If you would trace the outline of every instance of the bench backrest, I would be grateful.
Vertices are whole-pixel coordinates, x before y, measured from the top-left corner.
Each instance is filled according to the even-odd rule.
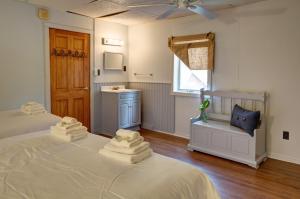
[[[223,91],[219,90],[213,91],[201,90],[201,102],[205,99],[209,99],[211,103],[208,109],[208,115],[209,119],[219,120],[226,121],[230,121],[231,117],[232,110],[235,104],[237,104],[242,107],[249,110],[256,111],[261,111],[261,118],[264,122],[265,118],[266,108],[266,92],[252,92],[230,91]]]

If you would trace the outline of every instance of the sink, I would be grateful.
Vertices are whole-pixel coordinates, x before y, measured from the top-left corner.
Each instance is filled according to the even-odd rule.
[[[115,86],[101,86],[101,92],[105,92],[118,93],[136,92],[140,91],[139,90],[133,89],[127,89],[126,90],[125,85],[119,85]]]

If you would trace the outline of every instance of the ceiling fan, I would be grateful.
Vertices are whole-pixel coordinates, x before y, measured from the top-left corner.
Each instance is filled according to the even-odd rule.
[[[127,8],[140,8],[147,7],[162,6],[166,6],[170,7],[168,10],[156,18],[158,20],[167,18],[169,16],[177,10],[182,8],[187,9],[197,14],[202,15],[209,19],[213,19],[217,16],[212,12],[203,7],[203,3],[204,4],[202,0],[173,0],[173,2],[167,3],[159,3],[139,4],[133,4],[127,5]],[[126,12],[130,11],[128,10],[117,12],[106,15],[97,17],[97,18],[101,18],[106,17],[117,15]],[[96,2],[100,0],[92,0],[92,1],[87,4],[91,4]],[[78,14],[70,11],[68,11],[69,13]]]
[[[139,4],[128,5],[127,7],[130,8],[148,7],[157,6],[169,6],[170,8],[165,12],[156,18],[159,19],[164,19],[171,15],[172,13],[176,11],[176,9],[182,8],[187,9],[197,14],[202,15],[209,19],[213,19],[216,17],[215,13],[212,12],[203,7],[203,3],[204,4],[202,0],[173,0],[173,2],[171,3],[167,3]]]

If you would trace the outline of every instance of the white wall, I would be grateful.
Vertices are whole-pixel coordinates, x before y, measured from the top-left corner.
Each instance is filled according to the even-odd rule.
[[[172,78],[172,55],[167,46],[167,37],[173,35],[181,35],[207,32],[211,31],[216,33],[216,62],[213,77],[213,89],[234,89],[254,91],[266,91],[270,94],[269,107],[269,113],[270,117],[268,126],[267,147],[271,157],[300,163],[300,128],[297,115],[300,110],[299,99],[300,93],[297,87],[300,83],[300,70],[299,66],[300,60],[300,53],[299,49],[300,41],[300,28],[297,21],[300,17],[300,0],[266,0],[258,3],[223,11],[218,13],[218,19],[209,21],[199,16],[194,16],[172,20],[133,26],[129,28],[130,75],[129,81],[158,82],[170,82]],[[175,134],[188,137],[189,133],[189,118],[197,113],[198,98],[176,97],[176,121]],[[154,73],[154,79],[138,78],[133,76],[132,72],[149,73]],[[290,131],[290,141],[282,140],[282,130]]]
[[[101,75],[95,77],[94,81],[95,83],[108,82],[128,82],[128,69],[126,72],[122,71],[108,70],[103,70],[103,52],[116,52],[124,54],[124,65],[128,67],[128,28],[127,26],[116,23],[109,22],[97,19],[95,21],[95,68],[101,70]],[[102,37],[106,38],[117,39],[124,41],[124,46],[112,46],[102,45]]]
[[[0,104],[0,110],[16,108],[21,104],[29,100],[34,100],[44,104],[45,98],[44,88],[45,78],[44,38],[44,22],[37,18],[36,7],[27,4],[12,0],[0,0],[0,24],[1,28],[0,35],[0,93],[1,97]],[[77,27],[92,30],[93,26],[92,20],[85,17],[76,16],[58,11],[50,10],[50,20],[45,23],[57,24],[72,27]]]

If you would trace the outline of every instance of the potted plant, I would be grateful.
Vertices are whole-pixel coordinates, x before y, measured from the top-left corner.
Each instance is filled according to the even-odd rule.
[[[200,112],[200,117],[198,118],[204,122],[207,122],[208,116],[206,110],[209,106],[210,105],[210,101],[207,99],[206,99],[200,104],[199,108]]]

